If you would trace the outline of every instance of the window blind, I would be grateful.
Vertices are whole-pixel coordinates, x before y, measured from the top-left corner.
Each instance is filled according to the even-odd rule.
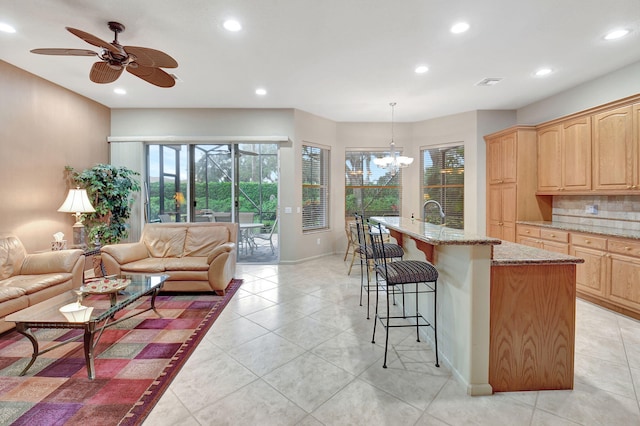
[[[302,223],[303,231],[310,231],[328,228],[328,208],[329,180],[329,150],[315,146],[303,145],[302,150],[302,191],[303,195],[302,200],[303,205],[302,210]]]
[[[373,151],[345,151],[345,217],[353,217],[354,213],[358,213],[367,218],[371,216],[396,216],[400,215],[401,197],[401,170],[394,175],[389,170],[378,167],[373,161],[374,158],[389,154],[387,152]]]
[[[464,229],[464,145],[457,145],[439,148],[421,150],[421,156],[423,175],[423,183],[422,187],[423,201],[434,200],[441,204],[445,214],[444,222],[448,228]],[[442,221],[436,205],[429,205],[426,210],[426,221],[439,225]],[[422,220],[422,211],[420,216]]]

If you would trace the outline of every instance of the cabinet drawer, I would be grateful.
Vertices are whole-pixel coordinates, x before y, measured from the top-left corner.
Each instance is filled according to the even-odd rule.
[[[571,241],[572,245],[602,250],[605,250],[607,245],[607,238],[596,237],[588,234],[581,234],[571,233]]]
[[[551,229],[540,229],[540,238],[552,241],[556,241],[561,242],[568,243],[569,239],[568,236],[568,232]]]
[[[534,226],[522,225],[517,225],[518,235],[530,237],[534,237],[539,238],[540,236],[540,228]]]
[[[615,253],[638,257],[640,257],[640,241],[631,240],[613,239],[609,239],[608,244],[608,249],[610,252]]]

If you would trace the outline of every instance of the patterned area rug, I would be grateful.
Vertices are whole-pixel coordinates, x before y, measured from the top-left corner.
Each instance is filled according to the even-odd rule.
[[[105,330],[96,348],[95,367],[96,379],[88,380],[82,340],[64,345],[40,356],[24,377],[18,375],[30,359],[32,345],[25,337],[14,331],[0,335],[0,425],[140,425],[242,283],[233,279],[224,297],[211,294],[162,294],[156,298],[156,306],[162,317],[150,311]],[[56,341],[62,341],[83,332],[78,330],[35,329],[42,350]],[[118,313],[117,318],[148,306],[148,297]]]

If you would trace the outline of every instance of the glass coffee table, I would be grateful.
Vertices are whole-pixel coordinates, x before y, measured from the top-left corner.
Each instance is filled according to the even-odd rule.
[[[4,320],[16,323],[16,330],[28,338],[33,346],[33,354],[31,360],[19,375],[24,375],[34,363],[39,355],[43,354],[67,343],[84,338],[84,350],[87,372],[89,379],[95,379],[94,360],[94,350],[104,330],[126,320],[151,310],[160,316],[155,307],[155,299],[169,275],[124,275],[110,278],[126,280],[127,284],[125,288],[119,288],[115,291],[82,291],[78,289],[69,291],[9,315]],[[84,333],[41,350],[36,336],[31,332],[31,328],[61,329],[83,329]],[[60,308],[76,303],[85,293],[93,296],[82,301],[83,306],[93,308],[87,318],[68,318],[60,312]],[[150,304],[148,308],[127,316],[115,319],[115,314],[146,295],[151,295]],[[80,289],[88,290],[87,283]],[[108,298],[109,305],[103,302]]]

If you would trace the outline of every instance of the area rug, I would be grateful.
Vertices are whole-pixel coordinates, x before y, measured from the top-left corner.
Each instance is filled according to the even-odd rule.
[[[232,280],[224,297],[211,294],[160,294],[155,301],[161,317],[150,311],[105,330],[96,348],[95,367],[96,379],[88,380],[82,340],[64,345],[40,356],[24,377],[18,375],[30,359],[32,345],[25,337],[14,331],[0,335],[0,425],[133,425],[141,424],[240,286],[242,280]],[[41,349],[57,341],[62,341],[83,332],[77,330],[35,329]],[[117,318],[148,307],[149,300],[144,298],[117,314]]]

